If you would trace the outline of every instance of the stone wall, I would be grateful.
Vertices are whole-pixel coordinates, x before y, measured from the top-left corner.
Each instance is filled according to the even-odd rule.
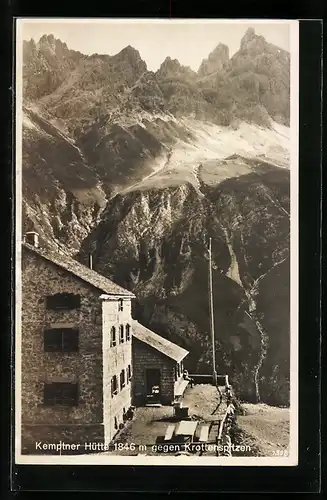
[[[231,430],[236,420],[235,407],[232,401],[236,400],[235,399],[231,386],[229,384],[228,379],[229,378],[225,377],[226,383],[224,391],[221,392],[222,399],[220,404],[225,410],[219,425],[218,432],[216,439],[217,449],[217,456],[232,456],[232,447]]]
[[[133,382],[132,386],[135,405],[141,405],[145,403],[146,391],[146,370],[152,368],[160,368],[161,372],[161,399],[163,404],[172,404],[174,397],[174,388],[175,380],[174,369],[175,365],[174,361],[142,342],[133,337],[132,345],[133,361]]]
[[[22,394],[22,422],[26,424],[70,424],[77,423],[90,424],[103,422],[103,406],[102,383],[103,379],[102,348],[102,329],[100,292],[66,271],[25,249],[23,253],[22,293]],[[79,329],[79,351],[71,353],[44,352],[43,337],[45,328],[57,327],[70,325]],[[43,406],[43,385],[50,382],[70,382],[79,384],[79,403],[77,407]],[[45,297],[60,292],[81,294],[81,308],[68,311],[51,311],[46,309]]]
[[[23,252],[22,295],[22,320],[21,343],[22,352],[21,365],[22,381],[21,392],[23,435],[24,448],[30,448],[36,440],[49,438],[59,440],[71,439],[75,441],[87,439],[110,441],[123,421],[123,414],[131,405],[131,384],[126,377],[126,387],[111,398],[111,377],[115,374],[119,382],[119,375],[121,370],[132,364],[131,340],[126,341],[126,324],[132,325],[130,298],[124,299],[123,311],[118,311],[118,296],[103,296],[103,292],[95,288],[52,263],[24,248]],[[44,352],[44,329],[60,327],[79,328],[79,348],[77,352]],[[77,406],[45,406],[43,399],[44,383],[61,382],[79,383],[79,398]],[[46,296],[60,292],[79,294],[81,298],[81,308],[64,311],[46,310]],[[112,325],[116,326],[117,346],[110,348],[110,331]],[[119,324],[124,324],[124,343],[119,343]],[[132,339],[132,327],[130,333]]]

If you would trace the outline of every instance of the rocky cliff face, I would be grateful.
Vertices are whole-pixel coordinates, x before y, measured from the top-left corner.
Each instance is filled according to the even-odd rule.
[[[85,57],[80,52],[69,50],[66,44],[57,39],[52,35],[43,35],[37,44],[32,38],[30,41],[24,41],[23,48],[23,56],[24,66],[23,71],[24,93],[25,99],[35,100],[51,93],[57,89],[77,66],[80,61]]]
[[[256,35],[253,29],[248,29],[242,40],[240,49],[232,58],[230,62],[229,76],[234,83],[238,83],[236,87],[240,97],[239,102],[245,97],[245,103],[249,103],[246,93],[250,95],[252,105],[259,106],[266,110],[269,116],[274,120],[284,124],[289,125],[290,115],[289,107],[290,97],[290,54],[287,52],[269,43],[261,36]]]
[[[95,269],[137,293],[134,315],[145,324],[190,349],[189,369],[211,372],[207,290],[207,239],[212,236],[213,246],[217,371],[228,374],[240,396],[252,400],[258,399],[275,404],[287,404],[289,373],[289,285],[288,281],[289,251],[289,54],[273,46],[250,30],[245,34],[238,52],[229,59],[228,48],[220,44],[203,62],[197,73],[168,57],[156,73],[150,72],[137,50],[129,46],[114,56],[95,54],[88,56],[69,50],[66,44],[49,35],[24,44],[23,196],[24,230],[37,229],[44,244],[58,248],[86,262],[91,251]]]
[[[83,243],[80,257],[87,263],[88,254],[92,251],[95,269],[134,291],[138,298],[135,313],[138,318],[163,335],[183,345],[193,353],[188,361],[190,370],[210,372],[211,366],[208,301],[208,260],[207,250],[208,238],[212,237],[213,249],[215,320],[217,340],[217,368],[219,373],[228,373],[242,397],[255,400],[254,369],[261,360],[262,348],[260,326],[268,335],[269,352],[264,355],[264,366],[258,375],[259,397],[267,402],[287,402],[289,388],[284,386],[288,373],[288,365],[284,361],[280,365],[280,357],[288,358],[287,327],[281,329],[278,321],[274,324],[274,313],[280,307],[279,319],[288,316],[287,278],[280,287],[279,278],[288,258],[289,220],[287,213],[289,203],[288,172],[265,164],[256,165],[256,173],[226,180],[214,186],[202,181],[200,192],[189,181],[164,187],[136,188],[114,198],[108,205],[98,226]],[[278,296],[269,300],[263,289],[275,290],[278,286]],[[270,306],[270,301],[274,301],[274,311]],[[252,319],[246,316],[250,308]],[[272,370],[275,374],[272,385]]]
[[[190,80],[195,80],[197,77],[197,73],[190,68],[185,66],[181,65],[178,60],[174,59],[174,60],[169,57],[167,57],[161,65],[159,69],[156,73],[156,77],[160,80],[163,80],[169,78],[179,77]]]
[[[30,109],[25,108],[23,120],[23,166],[22,189],[23,213],[23,232],[33,229],[38,231],[44,244],[62,248],[67,252],[74,253],[79,249],[80,243],[89,233],[99,219],[100,214],[106,203],[106,195],[102,187],[102,183],[96,172],[87,165],[83,154],[70,138],[56,126],[44,119]]]
[[[261,36],[256,35],[253,29],[248,29],[241,41],[240,49],[228,61],[226,48],[219,45],[207,60],[203,61],[198,73],[201,77],[199,81],[207,100],[220,110],[216,118],[218,122],[227,125],[236,121],[244,120],[268,127],[271,119],[285,125],[289,125],[290,79],[290,57],[289,53],[269,43]]]
[[[204,77],[216,72],[221,71],[226,67],[229,61],[229,49],[226,45],[222,44],[218,44],[218,46],[209,54],[208,59],[203,60],[198,71],[198,75],[201,77]]]

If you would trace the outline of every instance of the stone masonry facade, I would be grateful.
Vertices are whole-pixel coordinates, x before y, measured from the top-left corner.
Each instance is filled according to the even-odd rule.
[[[182,364],[180,363],[180,367],[178,372],[178,363],[164,355],[159,351],[134,338],[133,339],[133,391],[134,397],[133,402],[137,405],[143,405],[146,401],[146,370],[154,368],[160,369],[160,379],[161,400],[162,404],[172,405],[175,395],[175,390],[182,379]],[[177,371],[178,376],[175,375]]]
[[[131,298],[124,298],[122,311],[118,306],[118,297],[110,297],[67,271],[26,249],[23,249],[22,268],[22,317],[21,340],[21,372],[22,376],[21,391],[22,452],[33,451],[34,441],[41,440],[48,441],[63,440],[75,442],[96,441],[107,442],[112,439],[123,419],[123,413],[128,410],[131,404],[131,384],[126,375],[126,385],[121,391],[119,385],[119,374],[131,364],[131,339],[119,345],[119,325],[131,324]],[[44,352],[44,330],[48,328],[78,328],[78,350],[74,352]],[[44,401],[44,386],[53,383],[78,384],[78,404],[73,406],[45,406]],[[62,292],[80,295],[80,307],[68,310],[51,310],[46,308],[46,297]],[[116,326],[117,343],[116,347],[109,348],[111,326]],[[115,374],[118,380],[118,393],[112,397],[111,390],[111,377]]]

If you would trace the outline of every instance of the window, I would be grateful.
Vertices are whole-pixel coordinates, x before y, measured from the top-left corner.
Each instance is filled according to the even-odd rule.
[[[118,376],[114,375],[111,380],[111,395],[112,397],[118,393],[117,378],[117,377]]]
[[[47,406],[55,406],[59,405],[66,406],[77,406],[78,402],[78,384],[66,383],[51,383],[49,384],[44,384],[44,404]]]
[[[92,320],[93,323],[97,325],[102,325],[102,316],[100,312],[101,311],[96,310],[92,310],[91,314]]]
[[[129,324],[127,324],[126,327],[126,341],[129,341],[131,337],[130,330],[131,328]]]
[[[114,326],[111,328],[110,335],[110,345],[111,347],[116,346],[116,329]]]
[[[132,377],[131,369],[131,365],[129,364],[127,368],[127,380],[130,381]]]
[[[58,293],[51,296],[46,296],[46,308],[53,310],[69,310],[77,308],[80,308],[81,301],[80,300],[80,295],[77,295],[69,293]]]
[[[117,417],[114,417],[114,426],[115,430],[118,430],[118,421]]]
[[[119,299],[118,302],[118,309],[119,313],[121,311],[123,311],[123,299]]]
[[[123,343],[124,341],[124,326],[122,325],[121,324],[119,328],[120,330],[120,343]]]
[[[79,336],[79,332],[77,329],[67,328],[56,328],[52,329],[48,329],[44,330],[44,352],[78,352]]]
[[[178,379],[177,366],[177,363],[174,369],[175,381],[179,380]]]
[[[123,369],[120,374],[120,389],[122,390],[125,386],[125,370]]]

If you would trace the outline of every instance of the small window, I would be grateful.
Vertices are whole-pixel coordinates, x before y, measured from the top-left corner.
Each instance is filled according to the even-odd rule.
[[[44,332],[44,352],[77,352],[79,345],[79,332],[77,329],[67,328],[56,328],[52,329],[46,329]]]
[[[92,310],[92,314],[91,312],[92,318],[92,322],[97,325],[101,325],[102,323],[102,317],[101,313],[97,310]]]
[[[111,380],[111,395],[112,397],[118,393],[117,378],[117,377],[118,376],[114,375]]]
[[[127,368],[127,380],[130,381],[131,381],[132,376],[131,369],[131,365],[129,364]]]
[[[79,308],[81,304],[80,295],[77,295],[69,293],[58,293],[51,296],[46,296],[46,308],[52,310],[69,310]]]
[[[129,341],[131,337],[130,330],[131,332],[131,328],[129,324],[127,324],[126,327],[126,341]]]
[[[120,343],[123,343],[124,341],[124,326],[122,325],[121,324],[119,328],[120,330]]]
[[[122,390],[125,386],[125,370],[123,369],[120,374],[120,389]]]
[[[116,346],[116,329],[114,326],[111,328],[110,335],[110,346],[112,347]]]
[[[77,406],[78,402],[78,384],[64,383],[51,383],[49,384],[44,384],[44,404],[47,406],[55,406],[59,405],[62,406]]]
[[[118,309],[119,313],[121,311],[123,311],[123,299],[119,299],[118,302]]]

